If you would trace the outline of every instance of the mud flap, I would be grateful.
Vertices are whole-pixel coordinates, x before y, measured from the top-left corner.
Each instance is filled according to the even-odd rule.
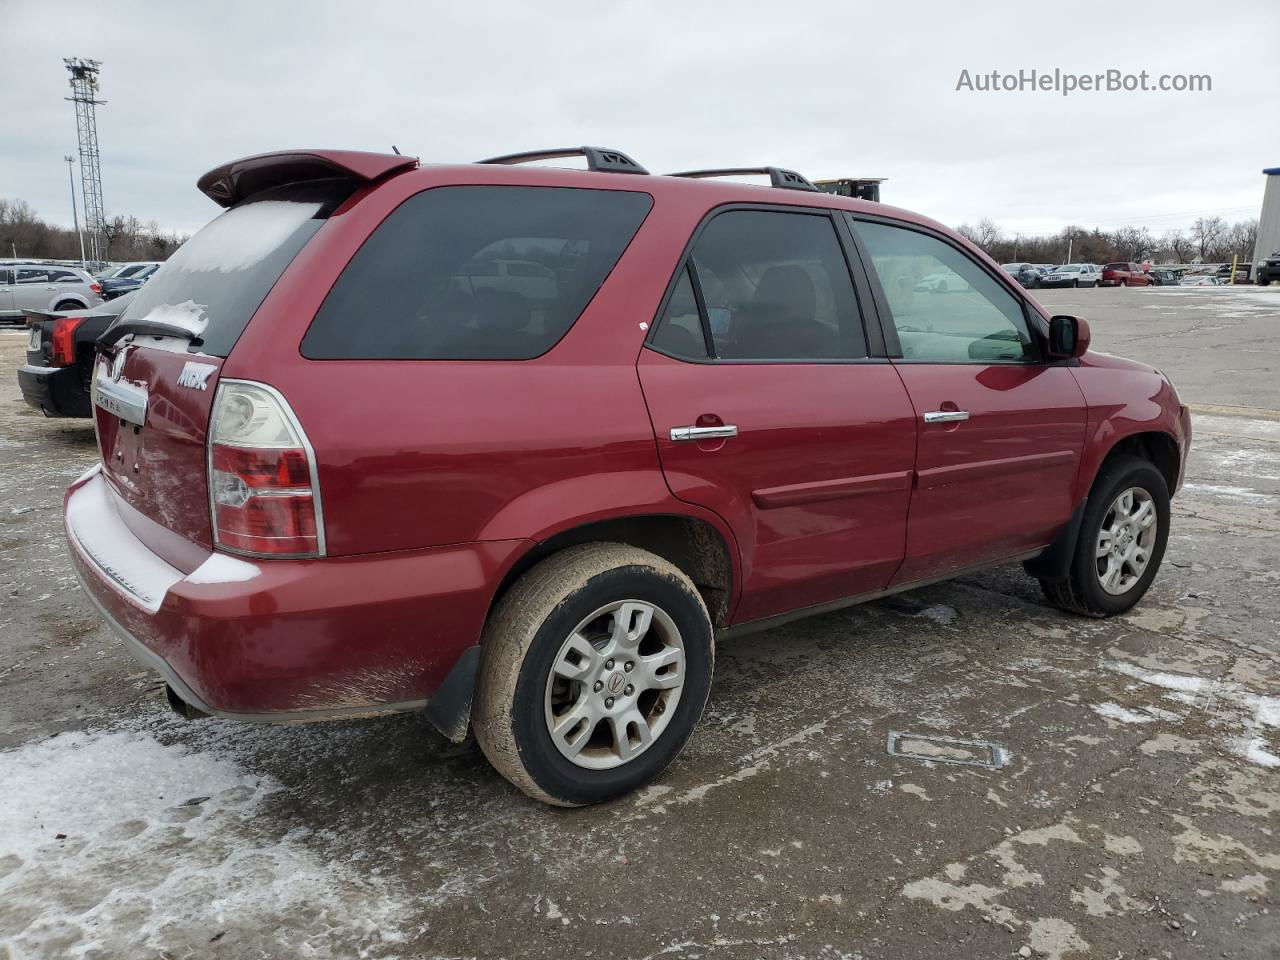
[[[1031,576],[1041,580],[1054,581],[1066,580],[1070,574],[1070,568],[1076,548],[1087,500],[1082,500],[1073,511],[1070,519],[1055,539],[1039,556],[1024,562],[1024,570]]]
[[[430,700],[424,712],[428,720],[441,734],[454,743],[463,741],[467,734],[480,652],[478,643],[465,650]]]

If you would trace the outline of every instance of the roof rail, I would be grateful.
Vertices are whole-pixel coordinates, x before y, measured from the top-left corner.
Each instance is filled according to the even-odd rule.
[[[529,151],[499,156],[477,161],[484,164],[517,164],[542,160],[578,156],[586,157],[588,171],[647,175],[648,171],[627,155],[611,148],[588,146],[575,147]]]
[[[725,177],[748,175],[769,175],[772,187],[818,192],[818,188],[802,175],[794,171],[772,166],[750,167],[700,170],[671,173],[669,176],[695,179]]]

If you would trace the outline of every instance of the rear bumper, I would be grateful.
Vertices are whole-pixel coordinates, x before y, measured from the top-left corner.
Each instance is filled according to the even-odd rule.
[[[84,388],[79,369],[75,366],[63,367],[43,367],[26,364],[18,369],[17,376],[20,389],[26,402],[50,417],[91,417],[90,397]]]
[[[348,558],[244,561],[217,553],[190,573],[170,566],[135,537],[115,509],[115,494],[97,467],[69,489],[65,503],[66,532],[73,564],[83,588],[137,660],[160,673],[183,700],[204,714],[241,720],[290,721],[423,708],[466,652],[478,642],[493,591],[507,565],[525,546],[524,541],[498,541]]]

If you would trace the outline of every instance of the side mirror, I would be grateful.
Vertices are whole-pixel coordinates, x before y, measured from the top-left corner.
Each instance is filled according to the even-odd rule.
[[[1067,315],[1058,315],[1051,317],[1049,324],[1049,341],[1048,350],[1050,358],[1055,360],[1079,358],[1088,350],[1091,338],[1089,326],[1085,319]]]

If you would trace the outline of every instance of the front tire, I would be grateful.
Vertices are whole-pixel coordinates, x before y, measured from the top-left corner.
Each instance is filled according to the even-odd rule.
[[[1039,581],[1049,602],[1063,609],[1091,617],[1105,617],[1127,612],[1145,595],[1157,573],[1165,551],[1169,531],[1170,497],[1164,477],[1150,462],[1131,455],[1121,455],[1106,464],[1093,486],[1085,510],[1067,579]]]
[[[648,551],[620,544],[599,543],[570,548],[541,561],[516,582],[496,605],[484,630],[473,723],[480,747],[496,770],[530,797],[561,807],[598,803],[632,791],[660,774],[683,748],[700,717],[710,689],[714,657],[712,627],[706,607],[693,582],[675,566]]]

